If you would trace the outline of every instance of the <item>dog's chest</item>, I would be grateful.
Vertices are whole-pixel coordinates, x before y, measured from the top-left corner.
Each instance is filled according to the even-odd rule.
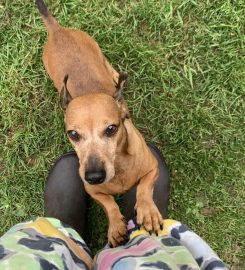
[[[133,175],[127,176],[129,175],[124,175],[124,177],[116,177],[109,182],[104,184],[103,186],[103,190],[105,193],[113,195],[118,194],[122,194],[128,191],[131,187],[135,185],[138,179]],[[125,177],[126,176],[128,177]]]

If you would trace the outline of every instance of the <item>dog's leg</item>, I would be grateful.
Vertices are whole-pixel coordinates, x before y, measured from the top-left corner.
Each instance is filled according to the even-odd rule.
[[[137,222],[139,225],[143,225],[147,231],[153,231],[157,232],[162,224],[162,217],[158,209],[153,200],[153,190],[156,179],[157,180],[159,172],[157,167],[141,178],[139,183],[137,187],[136,198],[136,204],[135,208],[137,213]]]
[[[114,197],[110,195],[99,193],[91,193],[86,189],[89,194],[102,206],[107,216],[109,221],[108,238],[109,243],[114,247],[118,246],[120,243],[124,242],[127,236],[127,232],[126,225],[124,221],[124,218],[120,211],[118,206],[114,199]]]

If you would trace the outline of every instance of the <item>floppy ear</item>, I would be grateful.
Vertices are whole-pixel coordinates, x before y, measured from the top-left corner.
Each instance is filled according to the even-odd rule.
[[[119,72],[118,82],[116,82],[116,91],[114,97],[115,101],[116,100],[121,111],[121,117],[124,121],[127,117],[128,119],[130,116],[126,103],[124,101],[122,93],[123,86],[126,81],[128,74],[123,72],[121,72],[120,74]]]
[[[63,110],[67,110],[66,109],[69,103],[72,99],[72,98],[67,88],[68,75],[65,75],[63,82],[64,84],[60,94],[60,103]]]
[[[124,126],[126,130],[127,146],[126,145],[127,149],[128,150],[126,150],[128,154],[133,155],[135,154],[135,141],[138,141],[135,138],[135,132],[132,131],[132,124],[131,120],[128,121],[123,122],[125,123]]]

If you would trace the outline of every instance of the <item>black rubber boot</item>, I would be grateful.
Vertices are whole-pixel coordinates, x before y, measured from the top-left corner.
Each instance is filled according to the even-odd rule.
[[[163,218],[166,218],[168,203],[169,200],[170,184],[169,174],[167,168],[166,163],[161,153],[157,147],[151,144],[148,144],[148,146],[158,161],[159,173],[159,177],[156,183],[154,188],[153,197],[154,201],[160,212]],[[134,186],[133,188],[123,195],[123,214],[126,220],[127,221],[135,217],[134,211],[134,207],[136,202],[136,190],[137,186]]]
[[[79,169],[79,165],[78,158],[74,151],[65,154],[58,159],[52,168],[47,179],[44,198],[45,212],[45,217],[53,217],[58,219],[64,223],[73,227],[82,237],[85,230],[86,216],[86,212],[87,208],[86,199],[87,195],[84,188],[84,185],[78,173]]]

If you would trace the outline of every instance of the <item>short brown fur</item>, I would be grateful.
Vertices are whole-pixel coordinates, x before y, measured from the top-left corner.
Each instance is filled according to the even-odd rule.
[[[70,93],[73,98],[79,96],[84,93],[96,91],[97,93],[99,91],[113,95],[115,91],[115,84],[118,80],[119,73],[113,69],[102,53],[96,41],[86,33],[79,30],[65,28],[60,26],[53,16],[48,11],[48,15],[43,17],[48,33],[48,39],[44,47],[43,60],[44,65],[50,77],[53,81],[55,86],[59,92],[62,90],[63,84],[63,80],[66,74],[69,74],[68,88]],[[44,1],[36,1],[40,3]]]
[[[123,217],[112,195],[123,193],[127,191],[137,183],[136,202],[137,222],[144,225],[148,231],[158,231],[162,222],[162,217],[153,200],[153,188],[158,176],[158,163],[147,146],[142,136],[125,113],[122,102],[113,98],[116,93],[115,84],[118,80],[119,74],[112,68],[103,55],[97,43],[87,34],[78,30],[74,30],[61,27],[46,8],[42,0],[36,0],[39,7],[48,31],[48,40],[44,48],[43,61],[47,71],[60,93],[64,85],[63,81],[66,74],[68,74],[67,88],[72,98],[65,112],[65,119],[66,131],[75,130],[80,137],[79,141],[70,140],[79,158],[80,167],[79,172],[84,182],[86,191],[104,208],[109,221],[108,240],[114,246],[119,245],[123,240],[127,232]],[[85,179],[86,166],[91,155],[96,155],[101,161],[106,171],[106,179],[102,184],[90,185]],[[105,134],[105,129],[111,125],[116,125],[118,130],[115,135],[109,138]]]

